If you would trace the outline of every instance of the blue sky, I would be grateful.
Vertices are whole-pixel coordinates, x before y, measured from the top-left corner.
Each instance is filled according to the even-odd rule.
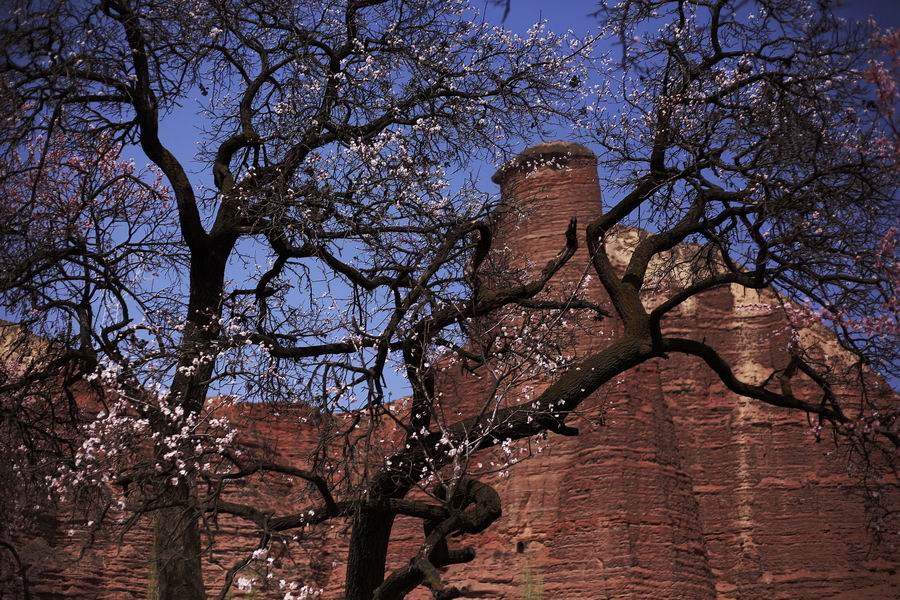
[[[598,4],[597,0],[512,0],[511,10],[503,25],[514,31],[523,33],[538,20],[547,19],[550,29],[559,32],[570,30],[577,35],[589,35],[597,26],[597,19],[591,16]],[[201,122],[197,114],[201,97],[198,93],[186,100],[181,108],[166,116],[161,123],[161,136],[164,143],[187,168],[195,185],[212,186],[211,168],[207,163],[200,163],[194,160]],[[884,28],[900,28],[900,0],[845,0],[838,12],[850,20],[864,20],[871,16]],[[489,179],[497,165],[481,164],[471,165],[484,191],[497,192],[496,187]],[[484,0],[473,0],[473,4],[483,7],[487,21],[500,23],[504,10]],[[407,387],[404,379],[389,373],[388,389],[395,397],[406,393]],[[142,166],[148,161],[138,148],[133,147],[126,150],[126,155],[134,158],[137,165]],[[8,317],[4,311],[0,311],[0,318]],[[534,139],[528,143],[535,143],[542,140]]]
[[[598,5],[597,0],[512,0],[511,9],[503,25],[516,32],[523,33],[538,20],[545,19],[549,24],[549,29],[559,32],[571,31],[578,36],[591,34],[598,24],[597,19],[591,15]],[[212,186],[210,165],[194,161],[197,141],[200,137],[200,122],[197,116],[199,93],[195,93],[192,98],[186,100],[181,108],[166,116],[161,124],[161,135],[163,143],[168,146],[189,170],[195,185]],[[849,20],[865,20],[871,15],[884,27],[900,27],[900,0],[846,0],[838,11]],[[472,165],[472,170],[483,190],[496,193],[496,187],[489,180],[497,165],[478,163]],[[387,388],[394,397],[407,394],[408,389],[405,379],[388,372]],[[488,21],[499,23],[503,15],[503,9],[483,0],[473,0],[474,5],[482,7]],[[137,164],[143,166],[147,161],[137,148],[130,148],[126,153],[134,157]],[[230,275],[240,279],[240,274],[235,270]],[[534,139],[527,142],[534,143],[542,140]]]
[[[512,0],[511,9],[503,25],[516,32],[523,33],[538,20],[543,19],[548,21],[550,29],[559,32],[571,30],[578,35],[587,35],[597,27],[597,19],[591,16],[598,4],[597,0]],[[191,171],[196,183],[212,185],[210,165],[196,163],[193,159],[196,148],[199,121],[196,116],[200,96],[198,91],[193,98],[186,101],[181,109],[167,116],[161,125],[162,140]],[[843,0],[838,12],[851,20],[865,20],[871,15],[884,27],[900,27],[900,0]],[[499,23],[503,15],[503,8],[481,0],[483,11],[488,20]],[[486,185],[491,185],[489,179],[496,165],[475,165],[479,172],[479,179]],[[146,163],[146,158],[135,149],[134,157],[139,165]],[[479,0],[473,0],[474,6],[479,6]]]
[[[590,15],[599,3],[595,0],[559,0],[552,2],[545,0],[512,0],[511,9],[506,21],[506,26],[516,31],[523,31],[540,18],[548,20],[552,28],[557,31],[571,29],[576,33],[585,33],[597,23]],[[840,2],[839,13],[847,18],[864,20],[871,15],[884,27],[895,27],[900,25],[900,0],[845,0]],[[486,14],[493,20],[498,20],[503,14],[502,8],[487,6]]]

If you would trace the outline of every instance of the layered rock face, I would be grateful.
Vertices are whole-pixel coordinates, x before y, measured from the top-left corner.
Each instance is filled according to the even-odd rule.
[[[865,504],[834,445],[814,442],[804,417],[731,394],[704,363],[676,355],[641,365],[595,393],[572,424],[581,430],[577,437],[551,436],[542,452],[512,467],[508,476],[491,479],[503,500],[503,516],[482,535],[464,541],[477,548],[474,562],[449,568],[444,580],[463,585],[481,598],[634,599],[900,598],[900,540],[898,522],[888,523],[884,542],[875,548],[865,526]],[[563,247],[567,223],[576,216],[582,241],[586,224],[602,210],[595,157],[587,148],[556,142],[535,147],[496,177],[510,209],[523,212],[525,219],[502,223],[495,242],[538,270]],[[787,362],[788,325],[769,296],[725,288],[702,295],[684,305],[665,322],[666,331],[705,340],[722,354],[741,378],[756,383]],[[80,562],[46,572],[37,585],[35,597],[145,598],[149,534],[136,529],[119,550],[111,539]],[[344,578],[345,536],[339,525],[309,547],[310,560],[295,555],[298,577],[325,589],[324,597],[339,599]],[[255,436],[270,440],[284,460],[302,464],[315,441],[295,414],[252,418]],[[206,560],[207,574],[214,581],[238,554],[254,547],[252,530],[226,520],[215,541],[225,547]],[[615,318],[577,323],[577,335],[569,351],[577,357],[598,351],[622,332]],[[448,372],[439,384],[461,413],[472,412],[481,404],[484,384],[461,372]],[[393,567],[404,565],[422,539],[420,520],[398,518],[390,551]],[[553,282],[557,289],[573,286],[591,272],[584,244]],[[622,231],[608,246],[612,262],[623,265],[640,231]],[[245,494],[284,506],[291,488],[277,481],[263,491],[246,489]],[[63,553],[64,535],[40,542],[48,553]],[[596,283],[589,287],[589,300],[609,304]],[[900,509],[897,497],[887,500]]]
[[[504,515],[485,535],[475,562],[457,570],[488,597],[520,598],[525,578],[541,581],[546,598],[891,598],[900,596],[896,522],[886,544],[874,550],[866,533],[864,503],[838,454],[829,443],[815,444],[804,417],[732,394],[701,361],[674,355],[638,366],[614,384],[606,386],[586,403],[586,417],[603,410],[607,425],[590,427],[590,419],[581,419],[579,437],[553,439],[544,453],[516,466],[510,478],[496,482],[504,503]],[[529,158],[545,153],[565,166],[532,170],[515,168],[497,176],[507,201],[521,207],[528,217],[520,229],[503,235],[514,255],[527,256],[540,265],[558,251],[568,218],[578,217],[580,231],[601,210],[595,160],[589,150],[572,144],[550,143],[529,150]],[[774,308],[776,298],[734,288],[718,289],[690,301],[664,323],[666,332],[704,340],[718,350],[743,380],[757,383],[786,364],[789,330],[782,314]],[[574,351],[578,356],[597,351],[622,332],[613,318],[594,324],[583,324]],[[611,260],[623,268],[640,232],[623,230],[607,245]],[[573,281],[590,272],[586,250],[582,247],[558,278]],[[603,293],[593,286],[590,299],[608,305]]]

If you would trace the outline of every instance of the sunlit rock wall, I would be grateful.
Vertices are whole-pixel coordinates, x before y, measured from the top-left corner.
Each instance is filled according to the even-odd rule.
[[[900,598],[898,523],[888,523],[883,544],[874,548],[866,531],[864,502],[845,466],[844,458],[826,441],[814,443],[804,416],[769,407],[729,392],[701,362],[675,355],[642,365],[594,394],[572,424],[582,431],[578,437],[551,436],[540,453],[514,466],[507,477],[492,477],[503,500],[503,516],[484,534],[464,541],[477,547],[474,562],[450,568],[445,578],[482,598],[627,599],[739,599]],[[535,147],[497,176],[510,213],[500,225],[495,244],[521,265],[537,271],[563,247],[566,225],[577,216],[581,242],[586,224],[602,210],[595,157],[579,145],[556,142]],[[140,526],[126,536],[122,545],[104,538],[78,562],[72,556],[83,531],[67,536],[68,527],[48,518],[46,530],[28,543],[27,557],[45,557],[33,566],[35,598],[148,598],[149,532]],[[667,332],[701,336],[727,358],[741,378],[758,382],[787,361],[787,323],[769,296],[724,287],[687,302],[666,323]],[[340,598],[344,574],[346,528],[341,523],[306,543],[281,569],[292,577],[324,588],[326,598]],[[284,460],[303,465],[317,441],[299,413],[258,414],[262,407],[245,410],[249,436],[267,441]],[[223,518],[213,532],[218,549],[206,558],[206,575],[213,591],[235,559],[255,546],[253,529]],[[486,383],[450,368],[439,381],[448,403],[465,415],[480,408]],[[614,318],[573,323],[572,355],[581,356],[604,347],[622,331]],[[391,545],[392,566],[403,566],[422,539],[421,522],[400,518]],[[282,511],[294,510],[291,484],[270,476],[265,485],[238,493]],[[550,295],[574,286],[591,271],[584,245],[554,281]],[[640,232],[626,229],[608,244],[612,261],[621,267]],[[588,294],[592,301],[609,304],[594,279]],[[8,577],[2,592],[13,598],[18,593]],[[280,598],[285,593],[276,589],[254,596]],[[548,158],[552,164],[535,169],[529,162]]]

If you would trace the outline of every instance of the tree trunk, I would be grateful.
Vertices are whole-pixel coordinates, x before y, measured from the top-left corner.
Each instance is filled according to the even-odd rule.
[[[196,358],[215,354],[213,347],[220,334],[218,322],[224,286],[224,271],[232,242],[214,252],[192,254],[190,294],[186,324],[180,346],[179,368],[174,376],[168,401],[174,406],[179,406],[183,409],[185,417],[198,414],[203,407],[214,365],[214,360],[201,360],[192,375],[185,375],[181,367],[194,367]],[[170,487],[164,482],[163,498],[167,507],[155,511],[154,547],[157,600],[205,600],[201,555],[201,548],[196,481],[190,476]],[[171,423],[163,421],[154,429],[158,432],[170,433]],[[170,449],[165,444],[156,448],[158,459]],[[190,456],[191,449],[185,446],[184,453]]]
[[[172,490],[174,507],[162,509],[155,512],[154,545],[154,572],[156,580],[151,583],[151,590],[155,590],[155,597],[150,600],[206,600],[202,575],[198,518],[190,498],[190,491],[185,483]]]
[[[387,552],[394,518],[394,514],[363,509],[354,518],[351,536],[345,586],[345,600],[371,600],[374,592],[383,581],[385,576]]]

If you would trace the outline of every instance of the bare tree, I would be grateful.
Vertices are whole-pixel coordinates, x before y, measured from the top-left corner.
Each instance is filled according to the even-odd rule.
[[[445,179],[477,157],[499,154],[535,124],[548,124],[568,114],[579,93],[566,84],[585,57],[586,47],[536,29],[524,39],[475,20],[463,2],[376,1],[267,3],[16,3],[5,12],[3,70],[5,187],[12,192],[5,207],[4,253],[14,267],[3,276],[6,308],[30,333],[52,341],[58,352],[9,383],[10,413],[28,423],[18,406],[33,405],[34,383],[42,378],[65,387],[92,385],[104,404],[73,420],[85,438],[71,454],[72,467],[54,480],[59,489],[94,489],[98,502],[154,517],[158,591],[161,598],[203,598],[199,520],[208,510],[257,516],[219,501],[216,484],[262,469],[283,471],[309,481],[333,512],[337,510],[322,463],[307,472],[243,461],[227,450],[234,436],[205,403],[210,388],[223,395],[241,385],[241,398],[309,403],[327,413],[365,406],[373,419],[383,412],[385,368],[404,359],[421,398],[425,383],[416,373],[427,340],[415,340],[416,328],[435,327],[429,338],[461,318],[457,305],[466,285],[461,270],[494,202],[466,185],[452,194]],[[206,129],[195,136],[216,188],[207,191],[163,143],[160,125],[176,106],[199,96]],[[162,176],[168,189],[155,188],[119,161],[122,146],[136,143]],[[380,576],[378,564],[352,561],[366,590]],[[536,292],[539,283],[493,299],[496,307]],[[153,441],[151,455],[132,442],[137,434]],[[428,416],[422,413],[410,426],[428,428]],[[209,498],[197,491],[202,480],[211,482]],[[135,196],[121,185],[146,187]],[[339,514],[359,509],[353,500]]]
[[[896,125],[870,69],[880,50],[870,29],[842,24],[826,6],[808,8],[794,2],[706,3],[628,1],[601,11],[605,35],[621,44],[621,59],[603,63],[587,41],[555,36],[537,25],[523,38],[479,22],[464,2],[386,0],[171,3],[104,1],[98,3],[18,2],[5,14],[2,36],[3,162],[3,256],[11,267],[1,279],[5,311],[49,345],[42,359],[7,369],[0,392],[11,429],[8,453],[29,473],[49,476],[55,493],[78,492],[98,513],[153,517],[158,597],[203,598],[201,523],[225,513],[259,526],[260,548],[230,568],[219,596],[224,597],[240,571],[295,533],[338,518],[351,522],[346,598],[400,598],[423,584],[439,599],[465,594],[442,581],[438,568],[472,559],[475,550],[448,548],[448,536],[482,532],[500,515],[500,500],[468,462],[480,453],[537,436],[578,434],[566,421],[593,392],[640,363],[676,352],[701,357],[732,391],[769,404],[804,412],[869,458],[892,465],[898,438],[897,407],[875,393],[848,407],[840,386],[871,381],[870,371],[897,376]],[[493,242],[512,211],[470,184],[450,186],[447,179],[480,159],[503,161],[514,144],[557,123],[570,123],[597,147],[609,190],[617,197],[579,240],[576,223],[559,232],[560,252],[544,265],[523,269]],[[797,337],[790,347],[791,362],[760,385],[743,381],[703,338],[668,335],[665,316],[691,297],[723,285],[774,289],[799,328],[816,320],[829,324],[853,360],[835,363]],[[243,444],[226,415],[235,401],[307,406],[320,443],[307,465],[282,464]],[[282,516],[229,497],[230,485],[274,472],[306,483],[296,511]],[[215,185],[208,190],[163,143],[166,119],[199,96],[204,130],[196,134],[199,160]],[[559,320],[571,314],[618,318],[625,332],[591,357],[567,358]],[[459,419],[435,382],[448,363],[491,374],[480,414]],[[422,518],[426,539],[407,567],[386,576],[387,547],[396,514]],[[569,262],[582,242],[608,305],[593,304],[583,281],[547,294],[547,283]],[[613,267],[605,247],[618,231],[633,225],[645,229],[623,272]],[[390,407],[386,382],[393,369],[406,379],[412,399]],[[128,144],[137,144],[154,167],[142,174],[121,157]],[[518,160],[514,169],[561,168],[574,157],[564,151],[548,164]],[[797,377],[814,382],[820,394],[806,398],[791,391]],[[58,413],[60,387],[68,392],[68,419]],[[534,397],[523,391],[533,380],[549,383]],[[600,66],[599,85],[590,86],[588,69]]]

